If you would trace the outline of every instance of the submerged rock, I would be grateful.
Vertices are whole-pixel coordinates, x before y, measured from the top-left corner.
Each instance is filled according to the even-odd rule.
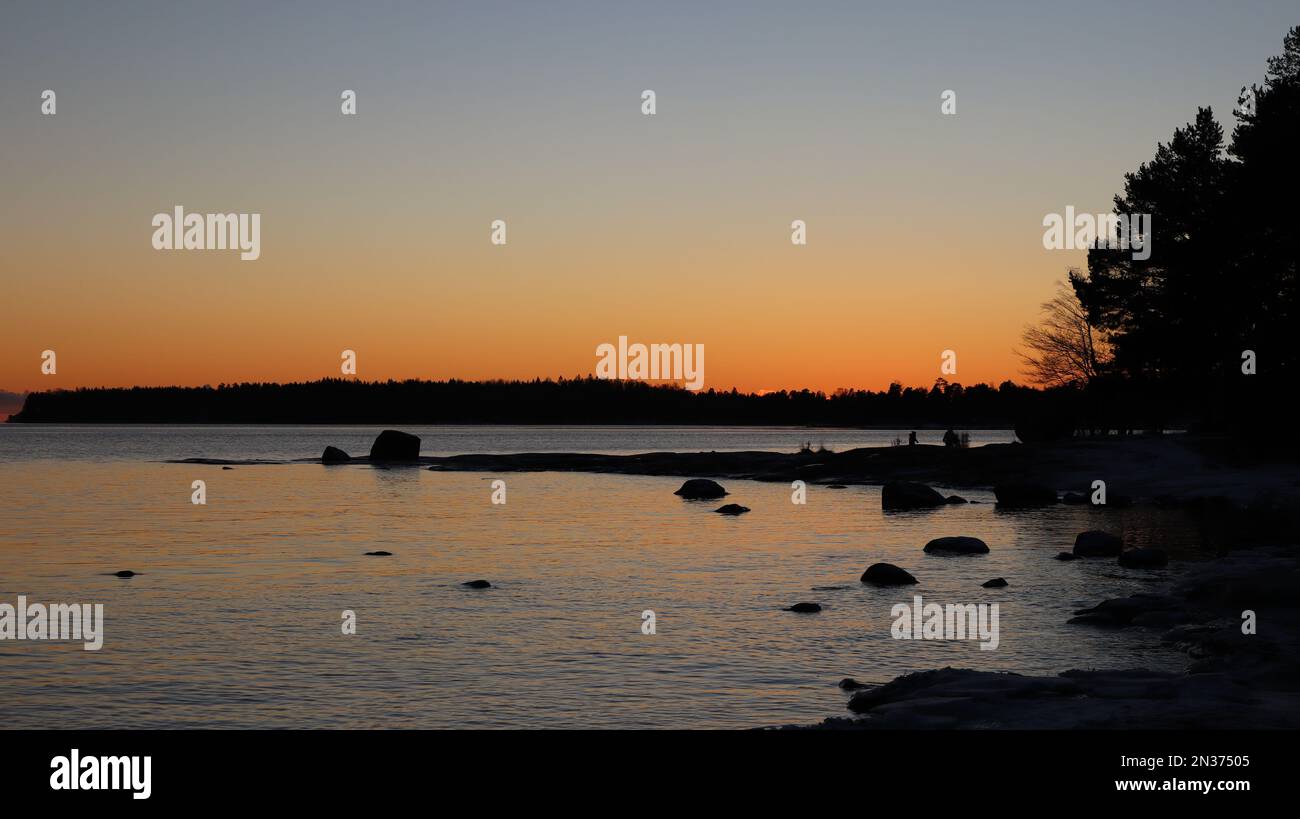
[[[1019,508],[1048,505],[1053,505],[1057,503],[1057,495],[1055,490],[1045,485],[1027,482],[1015,482],[996,485],[994,490],[998,505],[1013,508]]]
[[[373,461],[411,461],[418,460],[421,440],[418,436],[395,430],[383,430],[372,445],[369,458]]]
[[[1118,536],[1099,530],[1090,530],[1078,534],[1072,552],[1079,557],[1116,556],[1120,554],[1123,546],[1122,539]]]
[[[909,674],[877,687],[853,693],[846,707],[863,718],[856,727],[892,729],[913,728],[1081,729],[1114,728],[1136,722],[1147,728],[1183,728],[1190,722],[1209,727],[1229,727],[1241,721],[1242,691],[1229,681],[1210,675],[1195,677],[1145,670],[1067,671],[1055,676],[1025,676],[1011,673],[946,668]]]
[[[1192,620],[1192,615],[1186,611],[1174,610],[1160,611],[1145,612],[1134,617],[1131,625],[1160,628],[1169,628],[1187,623]]]
[[[364,553],[367,556],[390,556],[393,554],[388,551],[379,550],[377,551],[372,551]]]
[[[480,579],[465,582],[461,584],[464,587],[476,589],[484,589],[492,587],[489,581]]]
[[[1070,561],[1078,559],[1078,556],[1070,552],[1059,552],[1055,557],[1056,560],[1063,561]]]
[[[123,570],[112,573],[112,577],[113,576],[120,578],[130,578],[135,576],[138,574],[136,572],[129,570]]]
[[[727,491],[718,483],[709,479],[687,479],[674,494],[683,498],[692,500],[699,499],[716,499],[728,495]]]
[[[966,499],[960,496],[956,495],[951,495],[946,498],[946,503],[951,504],[965,504],[970,503]]]
[[[895,565],[881,562],[873,564],[866,569],[859,580],[864,583],[871,583],[877,585],[901,585],[918,584],[917,579],[907,571]]]
[[[808,602],[800,602],[782,610],[799,613],[814,613],[819,612],[823,609],[819,604]]]
[[[941,711],[950,711],[952,706],[967,706],[973,701],[1004,699],[1014,702],[1056,694],[1065,698],[1080,693],[1080,686],[1058,678],[1037,678],[999,672],[985,672],[961,669],[945,668],[940,670],[918,672],[899,677],[884,685],[857,693],[849,700],[848,709],[856,713],[868,713],[882,706],[915,703],[927,711],[929,706],[942,705]],[[886,712],[895,712],[898,708],[889,708]]]
[[[1121,628],[1131,624],[1138,625],[1159,625],[1167,622],[1172,625],[1185,619],[1176,610],[1177,602],[1167,595],[1137,594],[1127,597],[1108,599],[1090,608],[1076,610],[1073,617],[1066,623],[1091,625],[1107,628]]]
[[[869,687],[867,684],[861,683],[852,678],[843,678],[838,684],[839,688],[850,691],[863,689]]]
[[[1137,548],[1119,552],[1118,557],[1119,565],[1129,568],[1156,568],[1165,566],[1168,562],[1167,554],[1162,550],[1154,548]]]
[[[891,730],[925,728],[1044,730],[1089,730],[1140,727],[1146,729],[1189,729],[1293,728],[1300,721],[1285,704],[1261,705],[1238,681],[1222,673],[1184,675],[1140,669],[1116,670],[1070,670],[1053,677],[946,668],[903,676],[884,685],[856,692],[849,698],[848,708],[859,716],[854,722],[827,720],[822,727]]]
[[[727,515],[740,515],[751,511],[749,508],[741,505],[732,503],[733,504],[727,504],[713,511],[716,513]]]
[[[989,548],[981,539],[965,536],[953,536],[933,539],[924,546],[924,551],[928,553],[941,552],[963,554],[981,554],[989,552]]]
[[[903,510],[934,507],[944,505],[948,502],[944,496],[925,484],[906,481],[889,481],[882,486],[881,502],[883,510]]]
[[[321,457],[321,461],[326,464],[347,462],[352,459],[347,453],[333,446],[327,446],[324,451]]]
[[[982,587],[987,588],[998,588],[1007,586],[1008,582],[1003,578],[1000,577],[989,580],[982,584]]]

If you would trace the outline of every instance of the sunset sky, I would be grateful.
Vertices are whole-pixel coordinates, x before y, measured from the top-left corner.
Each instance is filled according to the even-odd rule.
[[[1206,104],[1228,129],[1240,86],[1258,81],[1297,15],[1294,0],[1241,3],[758,3],[191,3],[7,3],[0,24],[0,392],[64,387],[300,380],[338,375],[341,350],[357,351],[360,378],[526,378],[594,373],[597,345],[618,340],[705,344],[706,387],[749,390],[930,384],[938,376],[941,351],[956,350],[961,383],[1023,379],[1013,350],[1022,328],[1083,253],[1042,249],[1043,216],[1066,208],[1106,212],[1124,177]],[[241,262],[236,251],[154,251],[150,219],[179,205],[193,212],[260,212],[261,259]],[[491,220],[507,220],[508,245],[489,243]],[[341,90],[357,91],[357,116],[340,115]],[[791,220],[808,223],[808,246],[790,244]],[[957,92],[957,115],[940,115],[940,93]],[[657,115],[641,115],[642,89],[657,92]],[[57,351],[58,374],[40,374],[44,349]],[[42,90],[57,92],[57,115],[41,115]]]

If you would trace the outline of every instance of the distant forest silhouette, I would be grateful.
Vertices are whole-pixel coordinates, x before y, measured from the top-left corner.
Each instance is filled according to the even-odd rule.
[[[840,390],[830,394],[805,390],[761,394],[708,390],[692,392],[677,386],[581,377],[572,379],[517,381],[431,381],[417,380],[370,382],[336,378],[289,384],[250,383],[197,387],[88,388],[32,393],[20,413],[10,418],[16,422],[197,423],[364,423],[457,424],[466,423],[763,425],[1011,426],[1054,393],[1006,382],[997,387],[984,384],[967,387],[939,379],[932,388],[904,388],[896,383],[886,391]],[[1066,401],[1072,391],[1057,390]]]

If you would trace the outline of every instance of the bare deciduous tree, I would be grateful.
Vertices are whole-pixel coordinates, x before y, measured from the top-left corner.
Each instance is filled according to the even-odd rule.
[[[1103,334],[1093,327],[1072,289],[1063,282],[1058,282],[1056,296],[1042,305],[1042,316],[1038,324],[1026,327],[1022,335],[1023,349],[1017,352],[1025,364],[1025,374],[1035,383],[1048,387],[1087,383],[1094,379],[1109,360],[1111,353]]]

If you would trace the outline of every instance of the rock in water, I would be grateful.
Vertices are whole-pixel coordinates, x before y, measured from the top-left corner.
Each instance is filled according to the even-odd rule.
[[[468,581],[461,584],[463,586],[468,588],[479,589],[491,588],[491,584],[485,580],[480,579],[478,580]]]
[[[868,567],[859,580],[864,583],[871,583],[877,585],[901,585],[918,584],[917,580],[913,575],[897,566],[889,563],[876,563]]]
[[[130,578],[136,576],[136,572],[129,570],[124,570],[113,573],[113,576],[120,578]]]
[[[946,498],[935,490],[921,483],[902,481],[891,481],[884,484],[882,488],[881,500],[883,510],[902,510],[934,507],[944,505],[948,502]]]
[[[800,602],[782,610],[787,611],[801,613],[814,613],[819,612],[823,609],[818,603]]]
[[[1119,552],[1118,564],[1128,568],[1155,568],[1165,566],[1168,562],[1167,554],[1162,550],[1154,548],[1137,548]]]
[[[1080,557],[1117,556],[1122,552],[1122,541],[1120,537],[1103,531],[1095,530],[1090,530],[1078,534],[1073,548],[1073,553]]]
[[[989,552],[989,547],[981,540],[977,538],[964,536],[956,536],[952,537],[943,537],[932,540],[925,545],[924,551],[928,553],[942,552],[964,554],[981,554]]]
[[[688,479],[674,494],[687,499],[715,499],[723,497],[729,493],[719,484],[711,479]]]
[[[727,515],[740,515],[752,511],[747,507],[735,503],[731,504],[727,504],[715,510],[716,513]]]
[[[1078,559],[1078,556],[1070,552],[1061,552],[1056,555],[1055,559],[1062,561],[1070,561]]]
[[[1009,584],[1005,579],[1000,577],[989,580],[982,584],[982,587],[987,588],[998,588],[1005,587]]]
[[[946,498],[946,502],[949,504],[966,504],[970,502],[962,497],[958,495],[951,495]]]
[[[861,683],[852,678],[843,678],[838,684],[839,688],[850,691],[854,690],[858,690],[869,687],[867,684]]]
[[[421,439],[417,436],[394,430],[383,430],[372,445],[369,456],[372,461],[411,461],[418,460]]]
[[[1044,485],[1024,482],[1002,484],[995,486],[994,491],[998,504],[1007,507],[1030,507],[1056,504],[1058,500],[1055,490]]]
[[[322,463],[329,464],[347,462],[351,460],[350,456],[342,450],[332,446],[327,446],[321,458]]]
[[[367,556],[391,556],[393,553],[386,551],[380,550],[378,551],[374,551],[363,553]]]
[[[1142,617],[1147,621],[1154,619],[1178,620],[1184,615],[1176,610],[1179,601],[1165,595],[1137,594],[1128,597],[1108,599],[1093,607],[1074,611],[1075,617],[1067,621],[1068,624],[1081,624],[1120,628],[1132,624],[1142,624],[1137,620]],[[1163,615],[1155,619],[1153,615]]]

